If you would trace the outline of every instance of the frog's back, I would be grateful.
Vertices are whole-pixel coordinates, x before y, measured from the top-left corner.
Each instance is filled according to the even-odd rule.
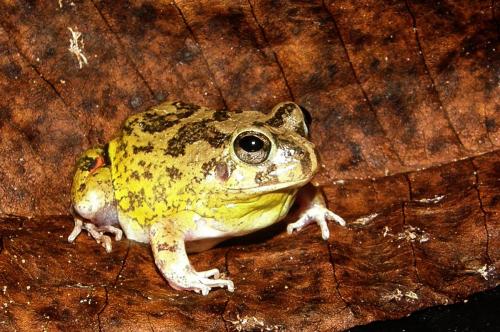
[[[160,104],[145,112],[131,116],[125,123],[121,135],[110,143],[110,153],[114,191],[119,210],[141,225],[148,225],[159,217],[169,215],[188,208],[195,200],[208,168],[215,166],[214,162],[230,139],[231,134],[237,122],[230,119],[230,113],[224,110],[213,110],[179,102]]]

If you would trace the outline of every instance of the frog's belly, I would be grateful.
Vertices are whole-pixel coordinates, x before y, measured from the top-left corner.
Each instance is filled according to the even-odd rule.
[[[196,229],[189,231],[185,238],[186,244],[186,248],[187,252],[198,252],[207,250],[215,246],[221,242],[229,238],[244,235],[249,233],[247,232],[244,233],[240,232],[234,232],[222,231],[214,227],[208,223],[204,219],[200,218],[201,219],[196,220]]]

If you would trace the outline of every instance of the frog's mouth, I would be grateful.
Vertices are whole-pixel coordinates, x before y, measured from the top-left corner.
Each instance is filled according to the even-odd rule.
[[[311,178],[306,178],[301,180],[295,181],[285,182],[274,184],[270,184],[259,186],[250,187],[242,188],[228,188],[227,191],[232,194],[243,193],[251,193],[249,194],[260,193],[279,191],[285,189],[289,189],[291,190],[299,188],[310,182]]]

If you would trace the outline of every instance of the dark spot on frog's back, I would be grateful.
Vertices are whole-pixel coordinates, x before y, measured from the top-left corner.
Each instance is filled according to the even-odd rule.
[[[170,179],[176,180],[181,178],[182,174],[182,173],[178,168],[171,166],[173,167],[168,167],[168,165],[165,169],[166,173]]]
[[[217,162],[215,158],[211,158],[210,160],[202,164],[201,169],[203,175],[206,176],[213,170],[214,170]]]
[[[195,112],[201,109],[201,107],[197,105],[180,101],[177,101],[172,103],[172,105],[178,109],[179,111],[186,110]]]
[[[152,143],[148,143],[148,145],[144,146],[133,146],[133,153],[136,154],[140,152],[149,153],[153,151],[154,147],[153,147]]]
[[[134,130],[138,127],[142,132],[146,132],[152,134],[156,133],[161,132],[170,128],[179,123],[179,118],[172,118],[176,115],[166,114],[162,114],[155,112],[145,112],[141,118],[136,118],[126,123],[123,130],[127,135],[131,135]]]
[[[127,197],[129,203],[129,207],[125,210],[126,212],[133,211],[136,207],[141,206],[144,200],[145,194],[144,189],[141,189],[140,191],[136,193],[131,191],[128,192]],[[120,202],[121,204],[121,199]]]
[[[229,135],[220,132],[208,123],[214,120],[211,120],[206,119],[198,122],[187,123],[179,129],[175,136],[168,141],[168,145],[165,151],[165,155],[175,156],[183,155],[187,146],[199,141],[206,141],[211,146],[215,148],[219,148],[229,139]]]
[[[188,118],[196,112],[197,111],[190,109],[192,110],[182,110],[182,112],[176,113],[177,120],[178,119],[184,119]]]
[[[209,134],[206,139],[206,140],[212,147],[217,148],[221,147],[224,143],[226,141],[229,139],[229,135],[227,135],[216,130],[212,128],[209,132]]]
[[[297,8],[291,8],[287,10],[287,16],[290,17],[297,16],[299,13],[299,9]]]
[[[372,112],[370,112],[368,105],[365,103],[358,103],[354,108],[356,116],[345,118],[343,120],[344,123],[353,123],[360,127],[363,133],[367,136],[372,136],[383,133],[380,126],[379,126],[375,117]]]

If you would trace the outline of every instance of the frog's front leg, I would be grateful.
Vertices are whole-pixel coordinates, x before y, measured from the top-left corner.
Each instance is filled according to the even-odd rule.
[[[331,211],[327,209],[324,197],[319,188],[312,187],[314,188],[306,188],[309,192],[305,195],[309,197],[308,205],[304,212],[300,214],[299,219],[295,222],[292,223],[287,226],[287,233],[290,234],[295,230],[299,231],[304,227],[311,223],[315,222],[320,226],[322,237],[324,240],[328,240],[330,232],[327,224],[327,220],[332,220],[338,222],[341,226],[345,226],[346,224],[343,218]]]
[[[207,296],[212,287],[227,287],[230,292],[234,291],[234,286],[232,280],[219,279],[219,269],[213,269],[199,272],[194,270],[190,263],[186,252],[184,240],[186,234],[181,230],[176,229],[175,225],[175,221],[167,221],[154,224],[150,230],[150,241],[156,264],[162,274],[168,282],[174,289],[181,290],[192,290]]]
[[[122,237],[123,233],[121,229],[116,227],[112,225],[105,225],[98,227],[94,224],[90,222],[84,222],[81,217],[75,216],[74,219],[75,224],[73,229],[71,233],[68,237],[68,242],[72,243],[81,232],[83,229],[87,230],[90,235],[95,239],[97,243],[101,244],[105,249],[108,254],[112,251],[112,247],[111,238],[103,233],[112,233],[115,237],[115,241],[120,241]]]

